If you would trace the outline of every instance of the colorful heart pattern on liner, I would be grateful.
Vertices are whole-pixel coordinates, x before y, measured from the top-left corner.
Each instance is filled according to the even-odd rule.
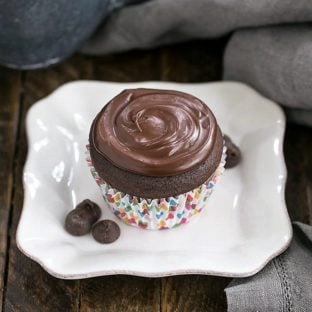
[[[87,147],[86,156],[87,163],[94,179],[99,186],[105,201],[112,210],[116,216],[126,223],[144,229],[160,230],[174,228],[189,221],[194,216],[198,214],[204,207],[213,190],[218,178],[224,172],[225,158],[225,148],[223,151],[222,159],[217,169],[210,179],[200,186],[193,190],[177,196],[167,198],[153,199],[145,199],[123,193],[113,188],[102,179],[95,170],[90,157],[88,145]]]

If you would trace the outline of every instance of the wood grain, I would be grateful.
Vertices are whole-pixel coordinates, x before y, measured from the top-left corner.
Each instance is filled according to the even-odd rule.
[[[105,81],[128,82],[155,80],[160,80],[161,74],[161,68],[160,64],[161,60],[161,50],[156,49],[148,52],[140,51],[134,51],[127,53],[94,58],[94,79]]]
[[[306,223],[312,224],[312,128],[288,123],[286,128],[286,132],[284,146],[284,150],[286,165],[287,165],[288,175],[286,187],[286,201],[289,213],[292,220],[299,221]]]
[[[90,279],[81,281],[81,296],[80,311],[85,312],[90,311],[103,311],[108,312],[112,311],[143,312],[147,312],[160,311],[160,279],[153,279],[140,277],[126,276],[111,276],[107,277],[103,277]]]
[[[16,136],[18,124],[19,112],[20,88],[21,74],[18,72],[1,68],[0,71],[0,312],[2,311],[3,295],[4,285],[6,276],[5,271],[7,256],[7,249],[8,229],[10,214],[10,210],[13,187],[13,170],[15,147]]]
[[[218,40],[202,41],[195,41],[190,44],[185,43],[162,48],[161,59],[161,80],[181,82],[204,82],[222,80],[222,62],[223,52],[228,39],[227,37]]]
[[[208,312],[219,311],[226,311],[226,301],[224,289],[231,279],[211,276],[205,276],[192,275],[188,276],[176,276],[162,279],[162,312],[170,312],[185,311],[200,312],[204,311]]]

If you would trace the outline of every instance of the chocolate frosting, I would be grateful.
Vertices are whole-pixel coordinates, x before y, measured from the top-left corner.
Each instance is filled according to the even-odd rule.
[[[149,176],[171,176],[187,172],[204,162],[210,154],[214,146],[218,127],[214,115],[202,101],[186,93],[168,90],[144,89],[130,89],[125,90],[114,98],[102,109],[93,122],[90,133],[90,142],[100,154],[117,167],[138,174]]]

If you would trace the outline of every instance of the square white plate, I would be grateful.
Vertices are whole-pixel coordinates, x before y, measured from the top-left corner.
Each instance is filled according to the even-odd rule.
[[[193,84],[183,84],[160,82],[129,83],[125,84],[88,81],[67,83],[33,106],[27,115],[27,127],[29,147],[28,157],[24,172],[25,200],[17,234],[17,243],[22,252],[39,263],[51,274],[59,278],[72,279],[112,274],[127,274],[153,277],[182,274],[206,274],[241,277],[255,274],[271,259],[287,248],[292,236],[292,231],[284,200],[286,173],[282,150],[285,123],[283,113],[279,107],[247,86],[239,83],[228,82]],[[188,224],[171,230],[159,231],[149,231],[125,225],[106,207],[99,190],[90,173],[84,158],[85,146],[88,140],[89,127],[96,114],[107,101],[124,89],[142,87],[179,90],[193,94],[207,103],[215,114],[223,132],[229,135],[241,148],[243,160],[240,166],[227,170],[219,180],[207,206],[201,213]],[[72,237],[63,228],[65,216],[77,203],[87,198],[94,200],[103,208],[102,217],[114,219],[121,226],[121,237],[115,243],[108,245],[97,244],[89,234],[83,237]]]

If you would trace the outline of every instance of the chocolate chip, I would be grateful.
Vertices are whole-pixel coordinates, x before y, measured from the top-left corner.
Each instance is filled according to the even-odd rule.
[[[69,233],[73,235],[78,236],[84,235],[90,232],[92,225],[100,218],[101,214],[101,210],[99,206],[95,203],[88,199],[86,199],[77,205],[74,210],[70,211],[66,218],[65,223],[65,228]]]
[[[92,230],[92,234],[95,240],[100,243],[103,244],[107,244],[111,243],[115,241],[119,238],[120,234],[120,229],[117,223],[111,220],[101,220],[93,226]]]
[[[225,145],[227,148],[226,154],[227,154],[225,166],[226,169],[234,167],[239,164],[239,163],[241,160],[241,154],[240,150],[237,145],[234,144],[230,138],[226,135],[224,135],[224,139]]]

